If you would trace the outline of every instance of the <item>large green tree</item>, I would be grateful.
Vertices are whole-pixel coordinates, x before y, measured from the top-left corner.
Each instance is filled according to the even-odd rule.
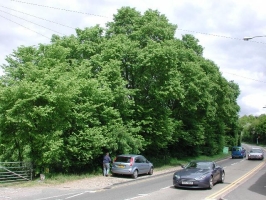
[[[123,7],[114,15],[113,21],[107,23],[106,29],[97,25],[83,30],[76,28],[76,35],[61,37],[54,35],[50,44],[40,44],[36,47],[20,47],[11,55],[7,57],[7,65],[2,65],[6,75],[1,77],[0,94],[0,140],[1,160],[31,160],[37,168],[46,167],[60,171],[66,171],[94,169],[100,166],[100,159],[104,151],[110,151],[112,155],[123,153],[144,153],[151,156],[158,155],[162,151],[164,155],[184,157],[188,155],[213,154],[219,153],[225,145],[230,145],[236,142],[239,136],[238,118],[239,106],[235,103],[240,92],[237,84],[228,81],[223,77],[215,63],[203,57],[203,48],[195,37],[191,35],[185,35],[180,39],[175,38],[176,25],[171,24],[164,15],[155,10],[148,10],[142,14],[133,8]]]

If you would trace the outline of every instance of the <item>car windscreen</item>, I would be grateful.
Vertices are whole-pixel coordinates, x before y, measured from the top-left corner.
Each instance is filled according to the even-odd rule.
[[[115,161],[116,162],[130,163],[130,161],[131,157],[119,156],[118,156]]]
[[[191,168],[206,169],[211,169],[212,165],[212,163],[210,162],[191,162],[185,167],[187,168]]]

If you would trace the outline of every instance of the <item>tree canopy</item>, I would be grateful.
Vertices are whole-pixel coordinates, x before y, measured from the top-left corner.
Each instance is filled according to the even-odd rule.
[[[258,116],[249,115],[249,116],[246,115],[239,118],[239,126],[241,129],[241,135],[240,140],[248,143],[255,144],[265,144],[266,142],[266,115],[264,114]]]
[[[76,35],[61,37],[53,34],[50,44],[41,44],[37,46],[19,47],[10,55],[6,57],[7,64],[2,66],[5,73],[0,79],[0,160],[7,161],[13,160],[30,161],[37,167],[48,167],[55,171],[71,172],[77,170],[93,169],[99,166],[99,159],[107,150],[113,155],[123,153],[140,153],[159,156],[161,151],[170,156],[180,157],[205,154],[207,155],[220,153],[224,145],[232,145],[236,143],[238,138],[238,117],[239,107],[236,101],[240,92],[238,85],[225,79],[214,62],[203,57],[203,48],[193,35],[183,35],[182,39],[175,38],[175,33],[177,26],[170,23],[166,16],[155,10],[148,10],[142,14],[131,7],[122,7],[114,16],[112,21],[103,28],[98,25],[83,29],[76,29]]]

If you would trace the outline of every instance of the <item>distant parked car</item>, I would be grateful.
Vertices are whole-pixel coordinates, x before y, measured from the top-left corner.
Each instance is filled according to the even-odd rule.
[[[154,167],[152,163],[146,159],[143,155],[129,154],[124,154],[116,157],[112,165],[112,169],[111,170],[113,175],[118,175],[116,174],[125,175],[131,175],[133,179],[134,178],[136,179],[137,178],[139,174],[147,174],[152,175]]]
[[[243,147],[239,146],[234,146],[233,148],[232,146],[232,151],[231,156],[232,154],[232,159],[237,158],[242,158],[246,157],[246,151]]]
[[[223,183],[225,179],[225,173],[224,169],[216,164],[215,162],[211,161],[193,161],[188,164],[185,166],[181,166],[184,168],[174,173],[173,178],[173,183],[174,187],[179,188],[207,188],[212,189],[215,183]]]
[[[248,154],[248,160],[257,159],[263,160],[264,158],[264,153],[263,149],[254,147],[252,148],[251,149]]]

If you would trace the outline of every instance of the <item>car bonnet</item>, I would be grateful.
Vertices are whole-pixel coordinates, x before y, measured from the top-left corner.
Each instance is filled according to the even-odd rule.
[[[180,176],[182,178],[193,178],[203,175],[210,173],[211,173],[211,170],[209,169],[201,169],[195,168],[193,169],[184,169],[177,172],[175,174]]]

